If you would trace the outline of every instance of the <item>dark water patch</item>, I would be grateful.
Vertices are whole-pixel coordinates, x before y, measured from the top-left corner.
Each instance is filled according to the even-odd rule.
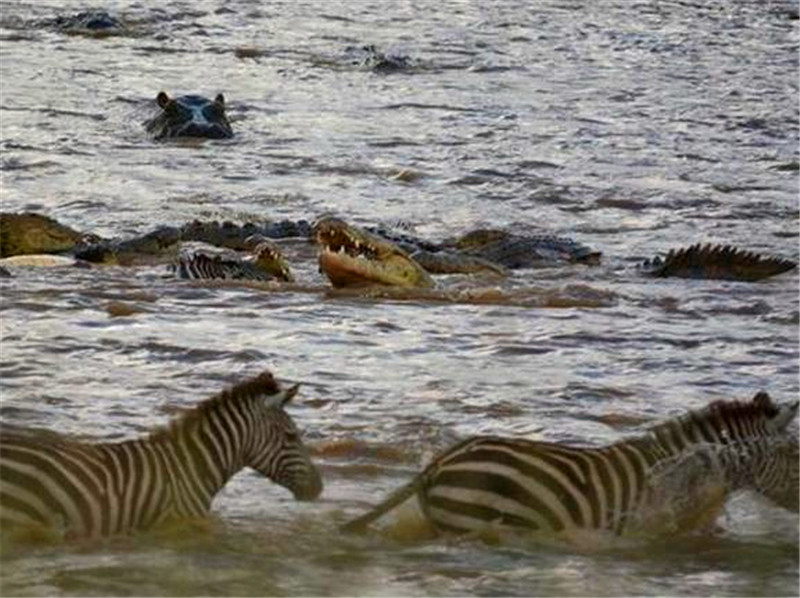
[[[682,159],[710,163],[718,163],[721,161],[719,159],[698,154],[690,153],[680,153],[675,155],[676,157]]]
[[[774,315],[766,317],[764,321],[780,325],[794,327],[800,325],[800,311],[794,311],[785,315]]]
[[[147,56],[163,54],[185,54],[194,53],[195,50],[188,48],[183,48],[160,46],[137,46],[132,49],[135,53]]]
[[[527,345],[498,345],[500,346],[493,347],[492,354],[499,356],[508,355],[534,355],[550,353],[555,350],[554,348],[542,347],[538,347]]]
[[[444,104],[429,104],[414,102],[404,102],[402,103],[389,104],[377,107],[380,109],[385,110],[418,109],[419,110],[436,110],[448,112],[481,113],[484,110],[460,106],[455,106]]]
[[[765,315],[773,312],[773,308],[770,304],[763,300],[758,300],[753,302],[742,305],[713,307],[705,310],[705,313],[712,315],[721,315],[725,314],[750,316],[759,315]]]
[[[611,399],[628,399],[636,396],[636,392],[620,388],[601,385],[589,384],[578,382],[568,382],[566,387],[561,396],[566,399],[573,401],[580,402],[587,399],[589,402],[604,401]]]
[[[416,147],[424,144],[414,140],[397,138],[398,139],[376,140],[368,140],[365,144],[369,147],[385,148],[406,147]]]
[[[83,118],[101,122],[107,120],[107,116],[104,114],[90,113],[46,107],[14,106],[1,106],[0,110],[11,111],[42,113],[48,116],[62,116]]]
[[[744,192],[773,191],[779,189],[773,186],[770,186],[754,184],[736,184],[716,183],[711,185],[713,189],[722,193],[737,193]]]
[[[25,362],[20,362],[4,359],[0,363],[0,373],[2,373],[3,385],[7,384],[9,379],[18,378],[23,378],[34,374],[43,364],[37,360],[28,358]],[[3,342],[12,342],[18,339],[12,335],[3,335]]]
[[[348,17],[342,15],[338,15],[328,14],[323,13],[318,15],[318,17],[325,20],[348,23],[354,23],[355,21]]]
[[[800,162],[796,160],[787,162],[774,165],[769,167],[770,171],[771,170],[786,172],[796,172],[800,171]]]
[[[630,335],[623,336],[605,335],[597,335],[589,333],[573,333],[575,334],[555,335],[550,340],[556,343],[564,343],[560,346],[582,347],[586,345],[629,345],[633,346],[654,344],[672,346],[684,349],[691,349],[701,347],[704,341],[700,340],[673,338],[659,336],[650,336],[646,337]]]
[[[564,167],[559,164],[547,161],[537,160],[523,160],[515,164],[518,170],[526,171],[524,170],[547,169],[560,169]]]
[[[608,197],[595,200],[594,205],[599,208],[614,208],[635,211],[639,211],[645,208],[655,207],[648,202],[630,199]]]
[[[31,425],[40,423],[42,415],[41,410],[27,408],[16,405],[8,405],[0,404],[0,418],[18,425],[30,424]]]
[[[0,160],[0,171],[32,170],[39,169],[44,169],[54,167],[63,166],[58,162],[47,160],[43,160],[32,162],[24,162],[18,158],[11,157],[9,158],[4,158]]]
[[[489,63],[485,63],[481,64],[474,64],[469,66],[467,70],[472,73],[502,73],[510,71],[527,72],[528,68],[523,65],[505,65]]]

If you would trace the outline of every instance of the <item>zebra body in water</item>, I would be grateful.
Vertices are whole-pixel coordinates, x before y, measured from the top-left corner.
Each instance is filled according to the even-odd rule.
[[[264,372],[204,401],[168,425],[142,438],[119,442],[79,442],[53,432],[0,425],[0,526],[5,530],[22,526],[54,529],[68,538],[86,537],[93,538],[150,528],[171,520],[206,516],[209,512],[213,498],[234,474],[248,466],[291,491],[297,500],[313,500],[323,491],[320,474],[311,461],[296,426],[283,408],[297,392],[297,386],[283,389],[269,372]]]
[[[649,428],[644,435],[601,447],[579,447],[515,438],[480,436],[462,441],[435,458],[417,477],[365,514],[343,525],[341,530],[358,532],[416,494],[426,519],[436,531],[455,534],[532,531],[552,534],[584,529],[609,531],[617,535],[672,534],[711,524],[721,510],[730,491],[752,487],[783,507],[797,510],[798,476],[797,440],[785,431],[798,411],[798,403],[777,406],[765,392],[759,392],[750,402],[720,401]]]

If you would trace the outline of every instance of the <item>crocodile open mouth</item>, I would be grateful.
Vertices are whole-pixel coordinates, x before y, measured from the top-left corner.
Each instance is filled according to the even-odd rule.
[[[314,227],[314,237],[320,248],[319,261],[320,269],[328,278],[334,287],[357,286],[374,284],[409,287],[433,285],[429,275],[411,258],[403,251],[392,243],[374,236],[339,219],[328,217],[317,222]]]
[[[330,229],[317,231],[317,241],[324,251],[348,256],[354,258],[361,258],[367,260],[375,260],[379,259],[380,254],[378,249],[371,243],[367,240],[359,240],[350,235],[347,231]]]

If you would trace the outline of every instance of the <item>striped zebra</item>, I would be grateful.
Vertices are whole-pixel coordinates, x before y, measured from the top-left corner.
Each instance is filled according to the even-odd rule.
[[[629,528],[648,531],[656,529],[674,532],[699,528],[712,524],[730,493],[741,489],[751,489],[766,497],[777,506],[797,512],[800,492],[800,453],[797,437],[790,434],[779,434],[771,436],[741,440],[725,444],[701,443],[694,445],[674,458],[662,460],[653,466],[647,479],[640,505],[632,511],[626,524]]]
[[[275,243],[260,235],[254,235],[245,239],[245,244],[251,248],[249,255],[243,256],[236,252],[222,249],[203,243],[194,242],[182,244],[176,263],[171,267],[177,278],[193,280],[208,280],[213,279],[226,280],[273,281],[293,282],[294,278],[281,252]]]
[[[296,426],[284,409],[299,387],[282,388],[269,372],[264,372],[204,401],[166,426],[138,439],[119,442],[80,442],[52,432],[26,429],[8,425],[0,425],[0,525],[4,529],[21,526],[53,528],[67,538],[104,536],[149,528],[170,520],[203,516],[209,512],[213,498],[233,475],[245,467],[250,467],[291,491],[297,500],[313,500],[322,492],[321,476],[311,461]]]
[[[750,486],[774,499],[781,499],[778,476],[797,462],[796,440],[789,440],[785,431],[798,412],[798,403],[777,406],[765,392],[759,392],[750,402],[720,401],[649,428],[643,435],[601,447],[579,447],[514,438],[480,436],[464,440],[435,458],[417,477],[365,514],[343,525],[343,531],[363,531],[368,525],[416,494],[423,513],[436,531],[453,533],[480,532],[495,530],[528,530],[553,533],[581,529],[607,530],[619,535],[638,532],[659,517],[647,515],[648,506],[670,510],[669,488],[679,487],[682,474],[691,478],[693,472],[710,483],[705,490],[694,487],[695,499],[685,502],[684,512],[674,513],[677,527],[691,527],[692,512],[706,511],[706,521],[719,512],[729,491]],[[787,442],[777,453],[770,448],[774,446]],[[793,492],[797,494],[797,478],[795,474]],[[673,495],[679,504],[682,497]]]

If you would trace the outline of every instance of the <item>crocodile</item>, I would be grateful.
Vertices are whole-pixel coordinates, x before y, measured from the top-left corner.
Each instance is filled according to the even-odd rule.
[[[334,287],[375,284],[403,287],[432,288],[435,284],[429,273],[403,250],[395,244],[349,224],[335,217],[323,217],[315,223],[313,231],[314,237],[320,247],[319,260],[320,269],[328,278]]]
[[[728,245],[704,244],[696,244],[689,247],[670,251],[664,259],[658,257],[645,261],[641,267],[643,272],[654,277],[673,277],[697,279],[713,279],[755,282],[797,268],[797,262],[776,256],[764,256]]]
[[[493,264],[510,269],[557,266],[567,264],[597,265],[603,254],[567,237],[544,234],[517,234],[497,229],[477,229],[437,245],[426,241],[417,243],[413,237],[381,228],[379,234],[396,242],[428,270],[437,273],[446,273],[446,264],[452,261],[457,265],[453,271],[471,271],[464,266],[466,257],[474,257],[486,264]],[[639,272],[647,276],[658,278],[670,277],[696,279],[756,282],[797,268],[797,262],[780,256],[767,256],[730,245],[709,243],[699,244],[669,251],[664,258],[658,257],[644,260],[639,266]]]
[[[413,67],[413,62],[408,56],[397,54],[388,54],[380,51],[372,44],[360,46],[348,46],[345,51],[350,57],[350,63],[362,69],[381,74],[387,74],[406,71]]]
[[[144,235],[128,239],[104,239],[76,231],[40,214],[0,214],[0,256],[28,253],[70,253],[80,260],[125,265],[157,263],[176,258],[181,242],[196,241],[236,250],[248,250],[247,240],[255,234],[270,238],[296,237],[313,239],[321,246],[320,267],[336,287],[368,283],[421,288],[433,287],[431,273],[477,273],[506,274],[508,269],[566,264],[592,265],[599,261],[600,253],[568,238],[548,235],[519,235],[493,229],[483,229],[440,243],[417,239],[410,235],[394,233],[384,228],[360,229],[337,218],[323,217],[313,226],[306,220],[242,224],[194,221],[180,226],[162,226]],[[797,262],[782,257],[761,255],[729,246],[706,244],[669,252],[666,257],[645,261],[639,271],[648,276],[731,280],[754,282],[797,268]],[[374,268],[378,262],[391,267]]]
[[[224,139],[233,137],[233,132],[225,113],[225,100],[223,94],[218,94],[213,101],[198,95],[187,95],[171,98],[162,90],[157,94],[156,103],[160,110],[157,115],[145,122],[145,127],[155,140],[169,139],[183,137],[218,139]]]
[[[591,265],[599,263],[602,253],[569,238],[547,234],[522,235],[496,229],[477,229],[446,243],[445,247],[449,246],[468,255],[474,255],[512,269],[546,266],[562,263],[581,263]]]
[[[77,246],[72,250],[76,257],[90,262],[110,264],[127,265],[158,263],[168,259],[173,259],[179,252],[180,243],[191,242],[198,242],[234,250],[250,250],[250,239],[255,236],[275,239],[291,237],[310,237],[311,225],[305,220],[294,221],[286,220],[263,223],[248,223],[240,225],[227,221],[223,222],[195,220],[181,226],[163,225],[148,233],[129,239],[103,239]]]
[[[60,223],[52,218],[35,212],[15,213],[1,212],[0,217],[0,258],[18,255],[59,253],[69,251],[83,243],[96,241],[100,238],[77,231],[70,227]]]

